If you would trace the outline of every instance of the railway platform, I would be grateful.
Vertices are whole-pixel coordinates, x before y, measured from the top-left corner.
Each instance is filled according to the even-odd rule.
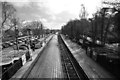
[[[20,79],[24,79],[28,80],[32,78],[36,78],[37,79],[42,78],[40,79],[45,78],[64,78],[64,77],[61,64],[60,53],[58,44],[57,35],[53,35],[53,36],[48,44],[45,45],[43,51],[42,49],[36,50],[36,51],[33,56],[33,60],[29,62],[18,71],[11,79],[11,80],[16,78]]]

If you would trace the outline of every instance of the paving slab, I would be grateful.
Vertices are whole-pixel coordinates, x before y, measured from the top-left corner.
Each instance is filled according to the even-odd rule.
[[[30,69],[33,65],[37,57],[46,46],[50,39],[51,39],[53,35],[51,35],[45,39],[47,40],[46,43],[47,41],[46,45],[43,46],[39,49],[34,50],[36,51],[32,51],[32,60],[27,62],[14,74],[10,80],[17,79],[19,79],[23,77],[25,73],[26,75],[27,71],[28,73]],[[43,38],[40,40],[45,40]]]
[[[42,53],[40,57],[32,69],[30,73],[27,78],[63,78],[63,73],[61,64],[60,53],[58,46],[58,44],[57,35],[55,35],[52,39],[48,45]]]

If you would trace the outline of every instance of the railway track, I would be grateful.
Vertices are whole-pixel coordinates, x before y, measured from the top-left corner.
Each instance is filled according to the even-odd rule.
[[[72,79],[79,80],[90,80],[88,78],[82,69],[77,62],[68,49],[64,43],[60,35],[58,35],[58,39],[59,45],[61,52],[61,56],[62,66],[64,74],[64,78],[67,80],[74,80]]]
[[[62,60],[63,61],[63,65],[65,68],[66,76],[64,76],[70,80],[71,78],[75,78],[81,80],[81,79],[74,65],[72,60],[63,46],[64,45],[61,45],[61,49],[63,53],[64,53],[66,54],[61,54]]]

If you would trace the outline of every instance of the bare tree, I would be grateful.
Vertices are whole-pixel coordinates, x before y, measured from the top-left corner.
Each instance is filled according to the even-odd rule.
[[[10,23],[12,18],[14,17],[16,10],[13,5],[7,2],[1,2],[2,6],[2,20],[0,28],[2,35],[1,39],[2,38],[4,37],[4,33],[7,32],[3,30],[5,28],[5,24],[6,26],[7,24],[10,28],[6,31],[10,30],[12,28],[10,27],[14,27],[10,25],[12,24]],[[8,24],[8,23],[9,23],[10,24]]]
[[[2,21],[1,28],[4,28],[4,24],[8,21],[6,20],[11,20],[9,19],[13,18],[14,14],[15,16],[16,8],[15,10],[14,6],[7,2],[2,2]]]
[[[118,8],[120,8],[120,0],[104,0],[101,2],[105,5],[110,7],[110,6]]]
[[[25,28],[28,29],[30,29],[31,30],[33,35],[36,36],[38,36],[40,39],[40,35],[42,35],[43,38],[44,30],[44,26],[41,21],[31,21],[31,22],[27,24]]]

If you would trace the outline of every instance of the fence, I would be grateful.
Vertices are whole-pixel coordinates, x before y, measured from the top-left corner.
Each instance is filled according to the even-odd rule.
[[[27,53],[21,56],[21,58],[19,58],[19,59],[14,61],[13,64],[11,63],[7,65],[2,66],[2,72],[3,72],[0,77],[1,78],[3,79],[1,80],[8,80],[9,79],[21,68],[26,62],[27,61],[30,59],[30,55],[28,51]],[[4,68],[5,68],[5,69],[4,70]]]
[[[7,80],[11,78],[18,70],[19,69],[21,68],[22,64],[22,59],[20,57],[18,61],[17,61],[9,68],[2,74],[2,80]]]

